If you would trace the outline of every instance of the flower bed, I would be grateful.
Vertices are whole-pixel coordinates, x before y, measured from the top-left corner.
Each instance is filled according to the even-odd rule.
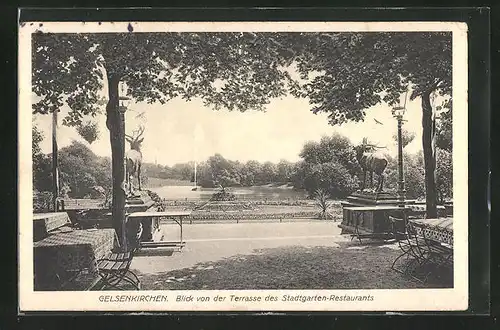
[[[192,214],[186,219],[190,221],[203,221],[216,220],[220,221],[243,220],[271,220],[294,219],[318,219],[320,212],[313,200],[267,200],[251,201],[247,200],[219,201],[167,200],[163,199],[161,202],[163,209],[173,209],[192,210]],[[342,218],[342,210],[338,201],[332,201],[332,207],[329,212],[333,214],[333,219],[337,220]]]
[[[194,212],[189,216],[185,218],[187,220],[191,222],[196,221],[206,221],[215,220],[219,221],[248,220],[271,220],[300,219],[318,219],[319,214],[319,210],[310,210],[312,211],[294,212],[272,213],[267,212],[263,213],[231,212]],[[333,220],[341,220],[342,216],[335,214]]]
[[[311,205],[315,203],[313,200],[261,200],[257,201],[241,199],[241,203],[249,205],[255,205],[255,206],[259,205],[280,206],[300,206]],[[178,206],[195,207],[199,205],[208,201],[198,200],[166,200],[164,199],[162,203],[166,206]]]
[[[318,215],[318,211],[309,211],[290,213],[246,213],[240,212],[230,213],[226,212],[200,213],[195,212],[187,219],[196,220],[235,220],[239,219],[258,220],[262,220],[275,219],[277,220],[285,218],[313,218]]]

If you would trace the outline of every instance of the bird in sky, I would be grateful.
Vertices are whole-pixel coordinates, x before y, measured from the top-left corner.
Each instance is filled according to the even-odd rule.
[[[135,116],[136,119],[145,120],[146,118],[146,114],[144,111],[139,113]]]
[[[383,123],[374,118],[374,121],[378,124],[383,125]]]

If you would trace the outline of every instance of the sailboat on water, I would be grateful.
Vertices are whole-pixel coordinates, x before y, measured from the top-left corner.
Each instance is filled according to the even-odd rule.
[[[190,190],[192,191],[196,191],[198,190],[197,181],[197,162],[195,159],[194,166],[194,187]]]

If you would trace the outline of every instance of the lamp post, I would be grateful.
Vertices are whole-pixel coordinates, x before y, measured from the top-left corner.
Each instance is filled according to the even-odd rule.
[[[397,120],[397,129],[398,157],[398,205],[401,207],[405,207],[405,199],[406,195],[404,178],[403,157],[402,129],[403,119],[404,114],[406,110],[404,106],[397,106],[392,109],[392,114]]]
[[[121,129],[120,131],[124,133],[120,137],[120,145],[122,149],[122,155],[125,155],[125,114],[128,108],[131,99],[125,96],[119,96],[119,104],[118,109],[120,116],[120,123]],[[125,248],[127,245],[127,235],[126,221],[127,223],[126,216],[126,209],[125,212],[125,217],[122,221],[121,232],[122,242],[122,246]],[[124,174],[122,180],[121,188],[123,191],[124,196],[126,196],[127,187],[125,186],[126,182],[126,161],[125,156],[122,161],[123,163]],[[123,93],[123,87],[122,90]]]
[[[119,99],[119,105],[120,121],[123,128],[122,132],[123,132],[122,136],[120,136],[123,155],[125,155],[125,114],[128,109],[130,102],[130,98],[126,96],[120,96]],[[125,185],[126,179],[126,158],[124,157],[123,161],[124,171],[124,175],[122,187],[123,188],[125,193],[126,193]]]

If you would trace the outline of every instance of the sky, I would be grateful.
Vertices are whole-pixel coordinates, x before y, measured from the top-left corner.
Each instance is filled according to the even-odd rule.
[[[397,122],[392,116],[390,107],[384,103],[366,110],[367,115],[364,122],[352,122],[337,126],[328,125],[327,114],[312,114],[307,99],[297,99],[292,96],[287,96],[280,99],[272,99],[265,111],[230,112],[225,110],[216,111],[204,106],[202,101],[195,99],[188,102],[181,99],[175,99],[164,105],[158,104],[132,103],[126,115],[126,132],[129,134],[141,124],[145,126],[144,139],[142,147],[143,161],[171,166],[176,163],[186,162],[195,160],[202,161],[218,152],[228,159],[245,162],[250,160],[278,162],[283,159],[294,162],[300,159],[299,154],[306,141],[319,141],[321,137],[337,132],[348,137],[355,144],[360,143],[365,136],[372,142],[387,147],[387,153],[397,156],[397,147],[393,137],[397,130]],[[60,119],[68,109],[64,107],[59,117],[58,134],[58,142],[59,148],[69,145],[73,140],[84,142],[99,156],[111,156],[109,133],[105,125],[104,111],[94,119],[99,125],[100,134],[99,139],[90,145],[79,136],[74,128],[63,126]],[[421,151],[422,141],[420,98],[413,101],[408,101],[404,129],[415,133],[415,140],[404,149],[410,153]],[[45,137],[41,144],[43,152],[50,153],[52,147],[50,139],[52,120],[50,115],[35,115],[35,122],[42,131]],[[135,117],[142,112],[146,113],[143,119]],[[383,125],[377,124],[374,119],[380,121]]]

